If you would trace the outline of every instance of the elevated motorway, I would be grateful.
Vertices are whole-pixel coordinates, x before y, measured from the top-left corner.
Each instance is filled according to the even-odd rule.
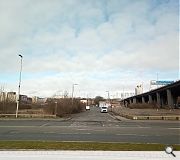
[[[175,104],[177,104],[177,100],[180,95],[180,80],[171,84],[155,89],[145,93],[141,94],[126,98],[127,99],[125,99],[121,101],[125,104],[124,105],[140,103],[145,103],[154,104],[158,106],[158,107],[167,106],[170,108],[174,108]]]

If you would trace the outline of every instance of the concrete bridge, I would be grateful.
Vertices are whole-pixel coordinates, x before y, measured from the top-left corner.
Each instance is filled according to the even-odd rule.
[[[143,103],[156,104],[158,108],[159,107],[168,106],[168,107],[173,108],[175,107],[175,104],[177,104],[177,100],[180,95],[180,80],[171,84],[158,88],[142,94],[137,95],[127,98],[121,101],[125,104],[124,105],[132,104]]]

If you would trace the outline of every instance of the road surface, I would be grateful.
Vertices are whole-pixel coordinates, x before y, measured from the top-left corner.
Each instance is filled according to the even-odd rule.
[[[0,120],[0,140],[42,140],[65,141],[87,141],[110,142],[117,142],[140,143],[151,143],[174,144],[180,144],[180,123],[177,121],[142,121],[126,120],[120,121],[115,119],[114,117],[107,113],[100,113],[100,109],[93,107],[90,111],[86,111],[78,114],[74,114],[70,120],[63,121],[61,120],[4,120]]]

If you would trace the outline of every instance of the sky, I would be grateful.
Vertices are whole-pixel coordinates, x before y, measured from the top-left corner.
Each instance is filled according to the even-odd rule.
[[[107,97],[107,90],[112,95],[121,91],[134,92],[135,87],[139,84],[143,84],[144,92],[149,91],[150,81],[154,80],[171,80],[176,81],[180,78],[179,67],[179,0],[0,0],[0,88],[6,91],[18,91],[20,64],[20,58],[18,54],[23,54],[21,93],[31,96],[50,97],[56,94],[62,94],[66,91],[71,95],[73,84],[79,84],[75,86],[75,96],[93,97],[97,95]]]

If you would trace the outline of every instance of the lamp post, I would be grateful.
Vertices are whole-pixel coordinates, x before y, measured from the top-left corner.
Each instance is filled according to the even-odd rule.
[[[73,84],[72,87],[72,107],[73,105],[73,100],[74,88],[75,85],[79,85],[77,84]]]
[[[17,102],[16,115],[16,119],[18,115],[18,111],[20,99],[20,90],[21,80],[22,66],[22,61],[23,57],[20,53],[18,56],[20,57],[20,71],[19,80],[18,93]]]
[[[157,75],[157,81],[156,82],[157,86],[156,86],[158,89],[158,72]]]
[[[110,98],[109,91],[105,91],[108,93],[108,100],[110,104]]]

